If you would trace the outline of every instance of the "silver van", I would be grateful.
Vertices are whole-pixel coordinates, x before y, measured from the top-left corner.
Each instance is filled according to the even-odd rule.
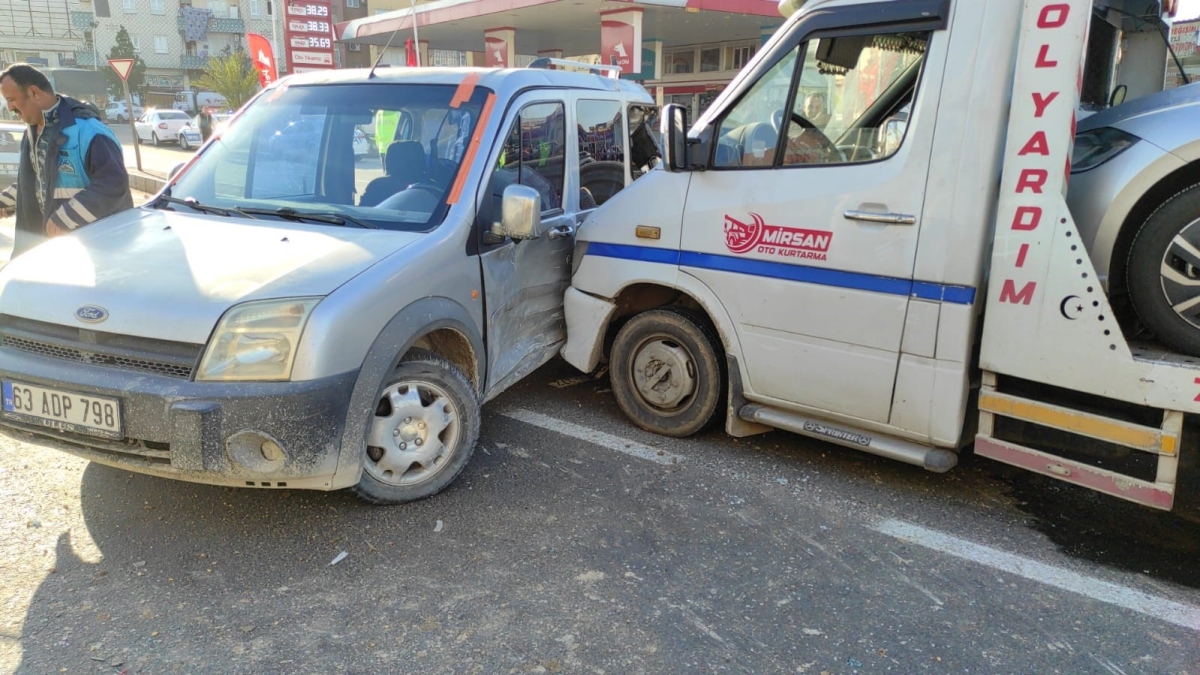
[[[0,374],[3,426],[92,461],[158,476],[228,486],[332,490],[350,487],[371,503],[400,503],[433,495],[451,484],[467,464],[479,433],[480,406],[557,354],[565,338],[562,298],[569,281],[575,227],[590,211],[654,164],[657,147],[645,123],[654,117],[653,101],[640,85],[599,74],[534,67],[514,70],[430,69],[337,70],[286,77],[259,94],[149,203],[39,246],[0,270]],[[395,134],[384,156],[355,160],[355,127],[371,123],[379,113],[395,122]]]

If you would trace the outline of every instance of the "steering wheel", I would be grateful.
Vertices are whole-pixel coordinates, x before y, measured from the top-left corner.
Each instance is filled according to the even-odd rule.
[[[826,154],[837,158],[844,163],[846,157],[837,146],[825,135],[823,131],[816,126],[810,121],[793,111],[790,116],[791,120],[806,130],[796,138],[804,137],[809,131],[815,137],[820,147]],[[788,140],[789,150],[792,143],[792,139]]]
[[[783,108],[778,108],[771,114],[770,121],[772,126],[777,134],[781,131],[783,120],[784,111]]]
[[[408,185],[404,190],[419,190],[428,192],[437,199],[441,200],[444,188],[431,181],[421,181]]]

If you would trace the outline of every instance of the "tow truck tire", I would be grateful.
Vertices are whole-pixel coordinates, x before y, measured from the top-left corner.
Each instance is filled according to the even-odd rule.
[[[1200,256],[1195,252],[1200,250],[1200,185],[1194,185],[1174,195],[1153,212],[1136,234],[1130,249],[1127,267],[1128,284],[1131,303],[1141,321],[1166,347],[1190,356],[1200,356]]]
[[[361,480],[352,490],[361,499],[370,503],[390,505],[415,501],[435,495],[453,483],[468,463],[479,435],[481,404],[473,386],[461,370],[445,358],[425,350],[413,349],[404,357],[380,390],[375,415],[368,429]]]
[[[632,318],[619,331],[613,343],[610,362],[611,384],[618,406],[633,423],[643,429],[669,437],[686,437],[701,431],[711,423],[724,398],[725,374],[721,343],[714,329],[697,313],[681,307],[667,307],[646,311]]]

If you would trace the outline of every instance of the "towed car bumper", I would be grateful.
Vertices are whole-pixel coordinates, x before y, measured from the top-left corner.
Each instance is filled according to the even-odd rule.
[[[5,399],[0,414],[0,430],[11,437],[60,450],[102,464],[146,474],[212,485],[331,490],[341,487],[333,483],[348,404],[357,375],[356,371],[322,379],[302,382],[250,383],[194,382],[163,375],[70,362],[0,347],[0,380],[4,381]],[[119,401],[119,431],[112,439],[48,426],[68,426],[13,412],[10,383]]]

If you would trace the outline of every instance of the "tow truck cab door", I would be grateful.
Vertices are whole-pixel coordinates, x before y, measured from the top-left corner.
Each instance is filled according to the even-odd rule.
[[[744,81],[737,82],[719,109],[708,114],[690,158],[707,169],[693,174],[684,213],[681,271],[695,276],[718,296],[736,325],[748,395],[888,424],[906,322],[926,323],[930,336],[936,333],[938,304],[944,300],[946,287],[913,279],[942,73],[947,53],[949,0],[915,0],[839,6],[812,13],[767,45],[768,52]]]

